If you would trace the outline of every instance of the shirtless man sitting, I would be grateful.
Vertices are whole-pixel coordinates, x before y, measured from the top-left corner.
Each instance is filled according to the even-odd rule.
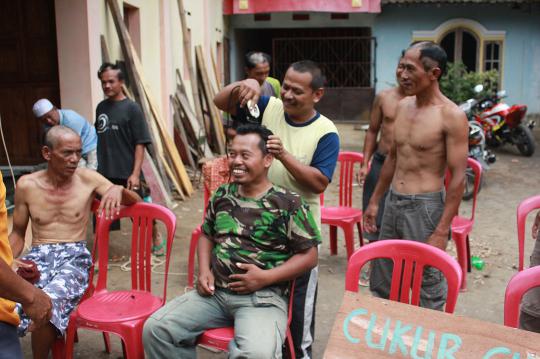
[[[369,232],[376,231],[376,217],[380,199],[391,183],[380,230],[380,239],[406,239],[424,242],[444,250],[447,244],[451,222],[457,212],[463,191],[464,175],[467,163],[468,140],[468,127],[465,115],[456,105],[441,93],[438,81],[445,71],[447,59],[444,49],[431,42],[420,42],[410,46],[400,60],[399,82],[407,96],[399,102],[394,127],[394,140],[381,172],[380,178],[364,216],[364,228]],[[446,299],[447,289],[445,280],[441,273],[432,267],[424,269],[424,275],[420,297],[420,306],[442,310]],[[392,269],[392,262],[386,259],[380,259],[373,262],[370,279],[370,289],[376,296],[389,298]],[[444,178],[447,167],[452,175],[445,201]]]
[[[398,86],[384,90],[377,94],[374,100],[371,111],[369,127],[365,137],[363,153],[364,155],[364,160],[359,172],[359,182],[363,184],[362,211],[366,210],[376,185],[379,179],[382,166],[390,149],[393,138],[393,130],[396,113],[397,105],[405,96],[404,90],[399,84],[398,80]],[[378,240],[379,235],[379,231],[384,210],[384,203],[387,193],[386,191],[379,203],[379,207],[376,219],[377,231],[373,233],[364,232],[362,236],[370,242]],[[398,65],[395,76],[399,79],[399,75],[403,68]],[[380,139],[377,144],[377,137],[380,131]]]
[[[15,196],[15,207],[13,215],[13,229],[8,238],[15,258],[23,251],[25,234],[29,219],[32,219],[32,247],[29,253],[23,258],[35,262],[40,273],[40,280],[35,284],[50,296],[53,306],[52,317],[49,323],[32,332],[32,348],[34,358],[47,358],[50,349],[56,337],[64,334],[71,313],[87,288],[92,257],[86,247],[86,233],[91,205],[95,195],[100,194],[102,198],[98,213],[109,217],[120,211],[120,204],[129,205],[141,200],[137,194],[120,186],[114,185],[95,171],[77,167],[81,154],[82,145],[79,135],[69,128],[62,126],[55,126],[48,131],[41,154],[48,163],[47,169],[23,176],[18,181]],[[21,313],[20,335],[25,335],[31,322],[25,313]]]

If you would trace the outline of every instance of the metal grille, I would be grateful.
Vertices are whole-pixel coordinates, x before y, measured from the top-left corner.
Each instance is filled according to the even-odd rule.
[[[273,38],[273,76],[282,79],[290,64],[297,61],[307,59],[317,61],[327,79],[326,87],[372,87],[375,78],[374,69],[375,38],[362,36],[345,36],[341,37],[301,37]]]

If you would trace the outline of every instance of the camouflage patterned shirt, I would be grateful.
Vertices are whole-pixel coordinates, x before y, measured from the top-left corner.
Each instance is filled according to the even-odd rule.
[[[215,192],[208,204],[206,217],[202,227],[204,233],[214,244],[211,261],[212,269],[215,276],[215,286],[225,288],[230,281],[228,277],[232,274],[245,273],[234,264],[245,263],[254,264],[263,269],[271,269],[282,264],[295,254],[306,250],[319,244],[321,240],[320,232],[307,205],[300,196],[283,188],[274,185],[262,196],[256,199],[242,197],[238,192],[238,185],[233,183],[220,186]]]

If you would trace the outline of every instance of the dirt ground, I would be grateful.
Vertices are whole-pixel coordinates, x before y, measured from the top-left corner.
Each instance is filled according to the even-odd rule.
[[[460,293],[456,314],[472,317],[495,323],[502,323],[504,291],[508,281],[517,270],[518,255],[515,209],[520,201],[539,192],[540,148],[531,159],[520,156],[515,148],[507,147],[496,150],[497,161],[486,174],[484,186],[480,192],[475,224],[471,237],[471,254],[481,257],[487,264],[481,272],[475,269],[468,276],[468,291]],[[316,315],[316,331],[314,349],[314,358],[322,358],[343,293],[346,264],[345,248],[341,236],[338,256],[329,256],[328,229],[324,228],[319,263],[320,267],[319,290]],[[184,202],[179,202],[175,209],[178,219],[169,277],[168,300],[185,292],[188,248],[191,232],[201,221],[203,203],[201,185],[198,185],[198,190],[193,197]],[[111,263],[109,271],[110,288],[127,288],[130,281],[128,271],[123,271],[121,267],[129,254],[129,223],[123,223],[122,228],[111,245]],[[85,330],[79,330],[79,342],[75,346],[75,358],[115,358],[123,356],[119,338],[113,338],[113,352],[109,355],[105,353],[100,334]],[[364,131],[356,130],[352,124],[338,124],[342,150],[362,151]],[[339,170],[336,170],[336,177],[324,196],[328,205],[337,204],[337,187]],[[199,348],[199,358],[226,358],[224,354],[214,354]],[[162,288],[161,273],[164,267],[157,264],[154,277],[157,288]],[[527,225],[526,253],[530,253],[532,242],[530,238],[531,218]],[[25,356],[31,358],[30,342],[28,337],[22,340]],[[470,214],[471,202],[462,202],[460,214]],[[361,205],[361,187],[356,187],[356,204]],[[536,140],[540,145],[540,131],[535,131]],[[451,242],[449,252],[455,253]]]

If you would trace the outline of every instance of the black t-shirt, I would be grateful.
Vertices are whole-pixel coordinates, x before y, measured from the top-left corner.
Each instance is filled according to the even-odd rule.
[[[136,102],[126,99],[119,101],[114,101],[107,99],[98,104],[96,111],[96,120],[95,124],[98,140],[97,152],[98,156],[98,172],[108,178],[126,179],[131,175],[134,164],[134,158],[135,146],[138,144],[147,144],[151,143],[149,132],[140,107]]]

